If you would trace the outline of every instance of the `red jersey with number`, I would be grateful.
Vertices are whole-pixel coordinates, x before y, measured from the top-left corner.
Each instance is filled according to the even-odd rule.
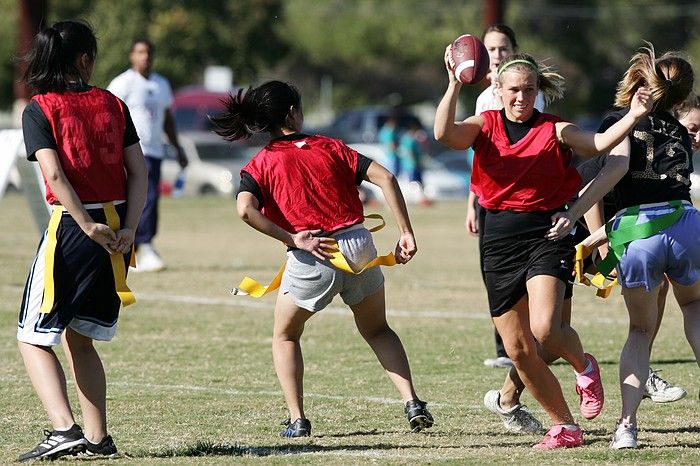
[[[561,148],[556,136],[555,123],[562,120],[554,115],[542,113],[525,136],[514,144],[510,143],[500,112],[495,109],[481,114],[484,120],[483,126],[473,145],[475,153],[472,177],[473,190],[479,198],[479,202],[484,208],[525,212],[546,211],[556,209],[568,202],[577,193],[580,183],[580,177],[573,163],[571,150]]]
[[[359,154],[339,140],[316,135],[297,139],[277,139],[270,142],[242,169],[253,177],[259,186],[263,197],[262,213],[275,224],[286,230],[294,233],[305,230],[320,229],[327,232],[334,231],[364,221],[363,208],[355,181]]]
[[[126,175],[123,156],[123,143],[126,124],[126,118],[120,101],[112,94],[100,88],[93,87],[83,92],[46,93],[37,95],[32,98],[37,102],[49,123],[58,149],[58,157],[62,168],[69,182],[82,202],[99,202],[126,199]],[[45,179],[47,203],[52,204],[56,203],[57,199]]]

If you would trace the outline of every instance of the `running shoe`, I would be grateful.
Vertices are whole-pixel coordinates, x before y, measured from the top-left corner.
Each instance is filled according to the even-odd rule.
[[[94,444],[88,440],[86,446],[86,450],[84,453],[85,456],[105,457],[110,458],[115,458],[119,456],[117,448],[111,436],[107,435],[103,440],[96,444]]]
[[[654,402],[661,403],[665,403],[677,401],[685,397],[687,393],[684,389],[673,385],[659,376],[658,372],[650,368],[648,378],[645,384],[642,388],[642,393],[644,398],[649,398]]]
[[[576,391],[580,397],[580,412],[583,417],[590,420],[598,416],[602,410],[604,403],[604,391],[599,367],[597,361],[592,355],[585,353],[586,359],[591,362],[593,368],[589,373],[583,374],[577,374],[576,379]]]
[[[427,409],[427,403],[417,399],[406,401],[404,411],[411,428],[412,432],[416,433],[423,429],[432,427],[434,422],[432,415]]]
[[[85,450],[87,441],[83,435],[82,429],[75,423],[68,431],[51,431],[45,430],[44,433],[46,438],[31,450],[17,457],[19,462],[24,462],[42,459],[46,459],[53,460],[66,455],[76,455]]]
[[[562,448],[573,448],[583,446],[583,434],[580,428],[577,425],[575,430],[570,430],[561,425],[554,425],[547,433],[541,442],[533,446],[533,448],[547,450]]]
[[[616,427],[615,432],[610,444],[610,448],[617,449],[634,449],[638,447],[637,436],[638,429],[632,425],[625,425],[619,421]]]
[[[282,422],[282,425],[286,426],[284,430],[280,434],[280,436],[286,438],[307,437],[311,435],[311,424],[309,420],[305,419],[299,418],[292,423],[289,418]]]
[[[484,404],[488,410],[498,415],[506,429],[512,432],[519,433],[537,433],[543,430],[542,424],[530,413],[526,406],[520,403],[507,410],[502,409],[500,405],[500,392],[497,390],[489,390],[484,397]]]
[[[508,357],[498,356],[500,357],[485,359],[484,361],[484,365],[491,368],[509,368],[513,366],[512,360]]]

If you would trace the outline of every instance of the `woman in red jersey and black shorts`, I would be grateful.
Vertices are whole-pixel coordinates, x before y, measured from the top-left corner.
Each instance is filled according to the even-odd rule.
[[[120,306],[134,301],[125,281],[134,235],[144,204],[146,192],[146,167],[134,127],[125,104],[109,92],[89,85],[97,50],[95,36],[89,26],[81,22],[64,21],[42,30],[36,36],[27,59],[26,83],[36,92],[24,111],[22,121],[27,157],[39,163],[45,181],[47,202],[53,206],[53,213],[46,233],[41,241],[27,280],[20,310],[17,334],[20,349],[28,374],[53,426],[46,438],[30,451],[20,456],[19,461],[53,458],[85,451],[91,455],[113,456],[118,450],[106,430],[106,377],[100,358],[93,345],[93,340],[111,341],[115,333]],[[75,422],[68,399],[64,372],[52,346],[62,343],[74,377],[85,426],[84,432]]]
[[[412,258],[417,249],[405,202],[394,176],[383,167],[335,139],[301,133],[303,118],[301,98],[294,86],[278,81],[271,81],[243,93],[242,89],[226,101],[227,113],[212,119],[216,132],[231,141],[249,137],[254,133],[267,132],[273,139],[242,169],[237,204],[238,215],[253,228],[284,243],[288,248],[288,258],[274,312],[273,354],[274,364],[285,398],[290,416],[281,435],[285,437],[302,437],[311,435],[311,424],[305,415],[303,405],[303,363],[300,340],[306,321],[329,304],[337,293],[352,310],[358,330],[373,350],[403,398],[407,418],[413,432],[432,426],[433,420],[423,401],[419,400],[413,387],[409,365],[402,343],[386,321],[385,308],[384,276],[378,267],[368,269],[358,275],[335,268],[328,260],[335,241],[354,270],[360,270],[377,256],[370,232],[363,226],[364,214],[357,187],[364,179],[380,187],[395,218],[400,234],[395,251],[396,262],[404,264]]]
[[[475,154],[472,182],[484,214],[480,219],[484,271],[491,315],[522,381],[549,415],[554,425],[536,448],[548,449],[583,445],[583,436],[566,403],[559,383],[538,351],[538,341],[546,352],[566,359],[576,371],[576,389],[581,398],[580,414],[589,419],[599,415],[603,404],[603,389],[597,364],[592,356],[584,352],[578,335],[562,318],[562,301],[572,293],[567,283],[571,275],[574,246],[571,236],[556,242],[547,240],[546,235],[552,225],[552,215],[561,210],[579,189],[580,178],[572,162],[572,151],[592,155],[604,152],[615,146],[647,110],[642,104],[648,97],[647,90],[640,90],[631,111],[619,122],[603,134],[588,133],[553,115],[542,113],[533,108],[538,92],[543,90],[547,103],[563,95],[563,77],[551,72],[524,53],[513,54],[498,66],[496,86],[504,105],[504,109],[488,111],[455,123],[455,107],[461,86],[450,66],[450,46],[445,51],[445,62],[449,78],[449,86],[437,109],[434,131],[437,139],[454,149],[474,148]]]

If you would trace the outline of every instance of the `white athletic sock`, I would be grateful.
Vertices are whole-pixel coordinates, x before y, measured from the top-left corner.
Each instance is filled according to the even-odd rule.
[[[593,371],[593,366],[592,361],[589,360],[587,365],[585,369],[580,373],[573,371],[577,374],[575,375],[583,375],[589,373]]]
[[[571,431],[575,431],[579,429],[579,428],[577,425],[573,424],[562,424],[562,428],[563,427],[567,430]]]
[[[69,427],[63,427],[55,428],[54,431],[60,432],[64,432],[68,431],[73,427],[71,426]]]

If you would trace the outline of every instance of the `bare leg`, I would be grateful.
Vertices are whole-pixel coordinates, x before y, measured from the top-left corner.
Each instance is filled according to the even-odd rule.
[[[29,377],[54,429],[61,428],[69,428],[75,423],[67,394],[65,375],[60,363],[51,347],[37,346],[19,341],[18,346],[24,362]]]
[[[544,275],[539,275],[527,280],[527,286],[529,299],[530,323],[533,334],[547,352],[565,359],[571,364],[576,372],[583,372],[589,363],[585,358],[581,342],[577,333],[564,318],[564,307],[558,303],[562,303],[565,284],[555,277]],[[570,321],[570,307],[568,311]]]
[[[649,293],[643,288],[623,288],[622,292],[627,306],[630,322],[628,337],[621,353],[619,371],[622,400],[622,411],[621,418],[623,423],[636,425],[636,414],[642,399],[642,387],[647,379],[649,370],[649,355],[652,338],[657,321],[659,285]]]
[[[299,418],[305,418],[303,407],[303,382],[304,366],[300,343],[300,338],[303,332],[305,323],[314,313],[301,308],[294,304],[291,297],[287,294],[279,293],[276,304],[274,315],[273,343],[272,345],[274,366],[282,389],[292,422]]]
[[[62,336],[62,345],[69,362],[75,380],[84,422],[84,435],[91,443],[99,443],[107,436],[106,413],[106,379],[104,369],[100,358],[93,344],[93,340],[80,334],[67,327]]]
[[[674,294],[681,308],[684,319],[684,328],[686,337],[696,357],[696,361],[700,366],[700,281],[692,285],[688,286],[683,286],[672,282]]]
[[[506,410],[520,403],[520,397],[525,388],[524,384],[520,378],[515,367],[511,367],[507,374],[503,387],[499,390],[500,394],[500,406]],[[548,352],[537,342],[538,352],[542,358],[548,365],[560,358],[560,357]],[[562,314],[562,318],[565,323],[569,324],[571,320],[571,299],[565,299],[563,303]]]
[[[657,301],[658,305],[658,309],[657,320],[655,328],[652,335],[650,347],[650,353],[651,353],[654,341],[658,333],[663,318],[665,307],[666,298],[668,293],[669,287],[669,281],[664,274],[664,279],[660,287]]]
[[[384,287],[382,286],[378,291],[367,297],[358,304],[351,306],[354,316],[357,328],[374,352],[387,374],[398,390],[404,402],[417,398],[412,382],[409,363],[403,346],[398,336],[389,326],[386,320]]]
[[[538,353],[534,337],[530,329],[530,321],[528,313],[528,296],[523,296],[511,310],[493,320],[504,341],[505,346],[523,383],[549,415],[554,424],[575,424],[574,420],[562,393],[560,384],[545,362]]]

